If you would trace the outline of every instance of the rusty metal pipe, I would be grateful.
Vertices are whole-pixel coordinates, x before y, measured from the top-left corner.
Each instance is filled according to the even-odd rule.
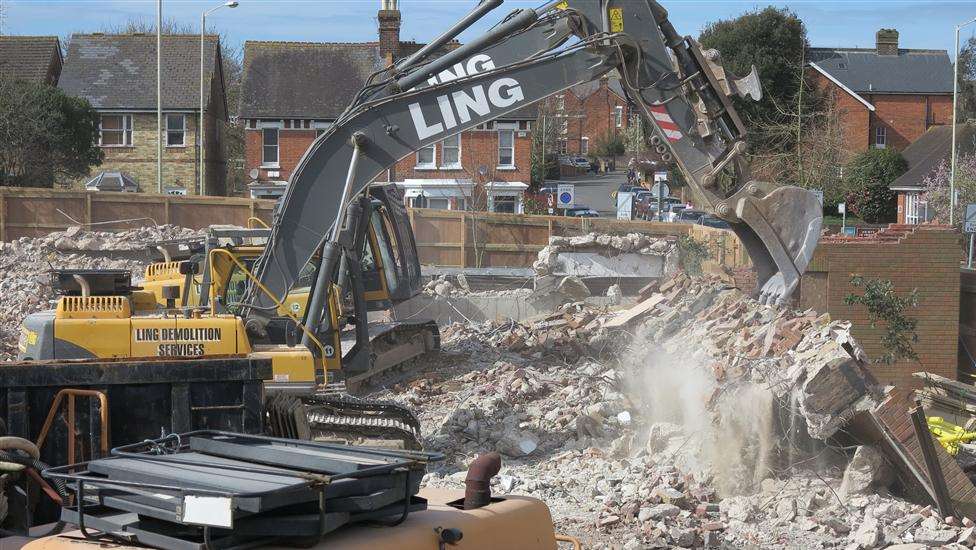
[[[75,397],[85,397],[98,399],[100,403],[100,410],[101,432],[99,436],[99,449],[102,456],[107,456],[109,449],[109,417],[108,398],[106,394],[100,391],[70,388],[66,388],[61,390],[56,394],[40,432],[36,445],[38,448],[42,448],[63,400],[67,397],[69,398],[68,404],[69,408],[68,415],[69,419],[68,438],[69,449],[69,464],[73,462],[70,459],[74,457],[74,404]]]
[[[490,483],[492,478],[499,473],[501,466],[501,455],[495,451],[478,456],[469,467],[465,482],[466,488],[463,506],[465,510],[478,509],[491,503],[491,490]]]

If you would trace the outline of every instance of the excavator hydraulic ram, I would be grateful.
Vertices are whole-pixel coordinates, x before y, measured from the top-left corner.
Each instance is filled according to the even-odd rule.
[[[308,261],[329,242],[341,245],[343,255],[355,254],[338,243],[333,226],[364,190],[396,161],[411,152],[500,117],[566,89],[617,71],[627,96],[652,125],[652,146],[662,158],[678,165],[701,206],[730,222],[748,249],[758,273],[758,292],[764,302],[780,302],[792,294],[809,262],[820,234],[821,212],[816,196],[806,190],[758,182],[751,176],[746,158],[746,129],[735,110],[730,96],[760,98],[761,92],[756,72],[740,80],[722,69],[720,55],[675,32],[664,8],[652,0],[566,0],[550,3],[537,10],[518,8],[493,28],[441,57],[419,53],[373,75],[337,122],[310,147],[294,172],[277,214],[269,243],[255,270],[263,285],[275,294],[285,296]],[[249,329],[260,333],[271,304],[267,297],[251,288],[245,307]],[[474,13],[435,41],[449,40],[490,9],[480,4]]]

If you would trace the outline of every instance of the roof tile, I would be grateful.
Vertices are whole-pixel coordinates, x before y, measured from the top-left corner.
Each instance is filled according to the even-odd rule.
[[[61,57],[59,39],[54,36],[18,36],[6,35],[0,37],[0,75],[38,83],[48,82],[49,75],[54,78],[50,84],[56,84],[59,70],[52,75],[52,64],[60,65]]]
[[[59,87],[69,94],[85,98],[97,109],[156,110],[156,36],[147,34],[76,34],[71,37]],[[169,110],[199,110],[200,35],[163,35],[162,40],[162,108]],[[208,81],[213,78],[219,40],[216,36],[206,36],[205,77]]]
[[[878,55],[875,49],[811,48],[807,58],[853,91],[859,93],[887,93],[942,94],[953,93],[952,66],[946,50],[924,50],[900,49],[898,55]]]

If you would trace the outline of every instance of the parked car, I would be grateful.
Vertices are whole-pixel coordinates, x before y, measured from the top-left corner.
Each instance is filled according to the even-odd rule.
[[[699,219],[698,224],[709,227],[723,229],[731,229],[731,225],[723,219],[713,216],[709,215],[705,215]]]
[[[702,217],[707,215],[707,212],[686,208],[678,214],[676,221],[680,223],[690,223],[694,224],[699,222]]]
[[[560,164],[582,168],[590,168],[590,162],[586,157],[571,155],[561,156],[558,158]]]
[[[567,209],[566,214],[572,217],[599,217],[599,213],[591,208],[585,207],[574,207],[576,208]]]
[[[681,212],[689,207],[688,205],[681,203],[673,203],[665,206],[665,214],[664,219],[668,222],[674,223],[678,221],[678,217]]]
[[[546,184],[541,186],[538,193],[544,195],[549,194],[555,194],[558,189],[558,185],[554,184]]]

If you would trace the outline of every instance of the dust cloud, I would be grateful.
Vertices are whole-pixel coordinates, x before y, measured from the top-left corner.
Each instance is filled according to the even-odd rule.
[[[719,383],[711,366],[715,362],[694,350],[696,344],[689,342],[686,349],[672,350],[648,343],[649,339],[638,334],[623,361],[628,372],[634,373],[629,392],[631,400],[640,407],[647,429],[645,434],[647,451],[659,462],[671,462],[682,471],[694,473],[697,479],[711,479],[712,485],[721,496],[752,494],[763,479],[770,476],[773,456],[776,448],[775,401],[772,393],[764,387],[748,381]]]

